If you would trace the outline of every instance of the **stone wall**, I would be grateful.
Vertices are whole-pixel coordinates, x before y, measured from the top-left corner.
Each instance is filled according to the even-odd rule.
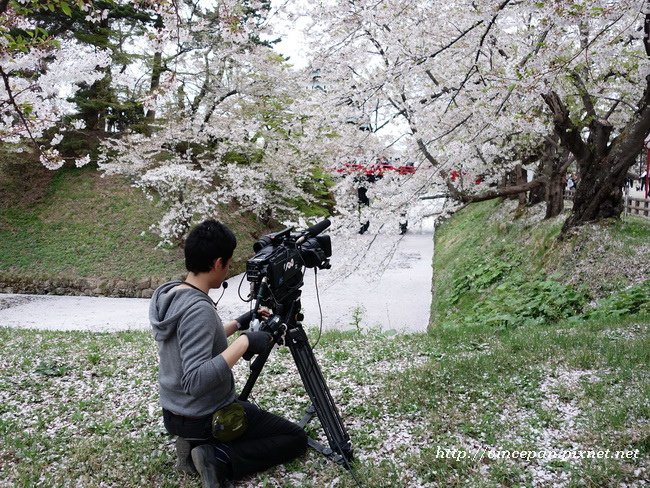
[[[0,293],[56,295],[92,296],[150,298],[157,287],[169,279],[148,278],[133,280],[98,278],[70,278],[42,279],[2,276],[0,274]]]

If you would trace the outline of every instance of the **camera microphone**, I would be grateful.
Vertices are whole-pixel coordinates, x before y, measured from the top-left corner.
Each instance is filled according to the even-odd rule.
[[[307,239],[311,237],[315,237],[316,236],[329,227],[331,223],[329,219],[325,219],[322,221],[317,223],[306,230],[303,236],[298,239],[297,244],[299,245],[303,243]]]
[[[316,236],[326,229],[331,225],[331,223],[329,219],[324,219],[324,220],[310,227],[306,230],[306,234],[310,237],[312,237]]]
[[[222,289],[223,289],[221,294],[218,299],[217,302],[214,302],[214,306],[216,310],[216,308],[219,302],[223,296],[225,292],[225,290],[228,286],[228,284],[225,280],[221,285]]]

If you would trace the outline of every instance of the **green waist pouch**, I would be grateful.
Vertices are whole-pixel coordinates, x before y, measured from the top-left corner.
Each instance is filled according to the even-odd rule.
[[[238,402],[234,402],[216,411],[212,417],[212,433],[214,438],[221,442],[229,442],[238,438],[243,435],[247,428],[247,420],[245,411],[242,405]]]

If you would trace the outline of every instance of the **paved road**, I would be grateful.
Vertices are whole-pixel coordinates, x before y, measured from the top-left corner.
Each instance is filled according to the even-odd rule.
[[[332,269],[320,271],[318,275],[320,300],[324,330],[376,327],[401,331],[425,331],[428,323],[431,298],[433,225],[429,223],[402,236],[390,235],[355,235],[344,240],[333,238]],[[148,329],[148,299],[20,295],[0,295],[0,326],[65,330],[107,331]],[[229,279],[229,286],[219,303],[220,314],[224,318],[233,317],[247,310],[249,306],[238,298],[237,290],[242,275]],[[302,300],[306,325],[318,325],[320,321],[313,271],[307,270]],[[247,281],[242,286],[242,294],[248,294]],[[210,293],[215,300],[220,296],[221,290]]]

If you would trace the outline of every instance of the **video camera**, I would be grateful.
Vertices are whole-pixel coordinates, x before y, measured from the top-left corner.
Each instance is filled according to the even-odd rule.
[[[252,296],[259,295],[260,287],[264,280],[271,295],[276,302],[281,302],[303,285],[303,279],[304,267],[325,269],[330,267],[329,258],[331,254],[331,238],[327,235],[318,235],[330,226],[330,221],[326,219],[300,233],[292,233],[293,228],[289,227],[279,232],[264,236],[255,243],[253,247],[256,254],[247,261],[246,273],[248,281],[252,283]]]

